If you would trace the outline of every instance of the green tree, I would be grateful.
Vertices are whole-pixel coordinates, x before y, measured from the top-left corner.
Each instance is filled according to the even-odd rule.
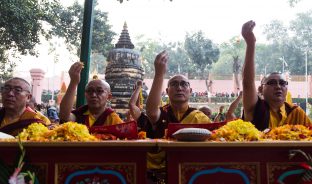
[[[0,50],[0,61],[1,59],[0,68],[0,80],[2,81],[11,76],[15,66],[16,65],[14,61],[8,59],[9,53],[13,56],[16,56],[20,54],[24,55],[28,54],[32,55],[36,55],[35,47],[40,41],[39,36],[42,35],[48,39],[51,37],[44,28],[43,24],[55,25],[57,16],[54,11],[58,7],[60,6],[59,1],[55,0],[43,0],[39,1],[35,0],[27,0],[11,1],[5,0],[0,3],[0,43],[1,41]]]
[[[303,0],[288,0],[289,5],[292,7],[293,7],[301,1]]]
[[[312,11],[309,11],[305,13],[301,13],[297,14],[297,16],[295,20],[291,21],[290,26],[290,28],[293,32],[297,36],[293,38],[293,45],[294,49],[296,49],[300,51],[301,59],[297,61],[299,62],[297,63],[302,63],[301,67],[302,74],[305,73],[305,66],[303,63],[305,63],[305,58],[307,53],[308,59],[308,68],[312,67],[311,66],[311,58],[309,53],[311,53],[312,47],[312,31],[311,33],[312,27]]]
[[[65,38],[65,41],[69,50],[74,51],[78,55],[80,55],[81,34],[82,30],[83,20],[83,15],[84,7],[75,1],[72,5],[66,8],[64,7],[59,7],[57,10],[59,14],[59,21],[57,26],[53,27],[51,31],[53,35]],[[102,55],[106,58],[108,54],[109,50],[113,48],[112,40],[116,33],[111,30],[112,26],[108,24],[108,16],[107,12],[103,12],[95,8],[93,16],[94,18],[92,36],[92,47],[91,45],[92,53],[96,56],[92,56],[91,64],[90,68],[92,72],[95,68],[100,70],[98,72],[103,74],[106,71],[102,70],[105,66],[106,59],[102,60],[104,58],[97,55]]]
[[[6,50],[2,49],[0,49],[0,83],[1,83],[7,80],[12,77],[12,73],[14,68],[16,65],[16,64],[8,59],[8,54],[7,56]]]
[[[178,74],[188,75],[191,78],[195,76],[193,75],[197,72],[193,71],[196,69],[195,65],[190,59],[184,47],[184,43],[180,42],[175,42],[177,43],[171,44],[173,46],[169,48],[171,49],[167,49],[169,53],[170,60],[169,61],[169,75],[173,75]]]
[[[281,67],[280,71],[284,70],[283,69],[283,62],[288,59],[287,55],[288,51],[288,46],[290,43],[290,39],[291,39],[288,35],[288,28],[284,26],[282,22],[278,20],[274,20],[269,23],[271,24],[266,25],[264,29],[264,33],[266,34],[266,37],[271,43],[270,49],[275,52],[271,52],[271,56],[274,58],[270,58],[274,65],[272,66],[271,64],[270,68],[276,68],[276,66],[277,66]],[[277,63],[274,62],[275,59]],[[282,64],[277,64],[280,63]]]
[[[295,20],[291,21],[290,28],[295,34],[297,39],[301,45],[299,46],[307,47],[311,48],[312,46],[312,11],[309,11],[305,13],[301,13],[297,14],[297,16]]]
[[[291,22],[289,27],[284,26],[282,22],[277,20],[272,21],[271,23],[265,26],[264,32],[267,36],[267,40],[270,41],[270,44],[260,49],[260,55],[258,52],[256,56],[262,56],[257,59],[256,57],[257,63],[260,69],[269,69],[265,71],[268,73],[274,71],[278,71],[283,72],[283,67],[288,70],[289,70],[291,74],[301,75],[304,74],[305,68],[305,53],[311,42],[311,34],[308,30],[312,28],[311,13],[300,13],[302,14],[297,14],[297,18]],[[286,64],[282,65],[285,60],[288,66],[286,68]],[[265,73],[263,70],[261,73]]]
[[[282,72],[282,64],[280,60],[279,59],[281,56],[280,50],[273,44],[257,44],[256,49],[255,63],[256,65],[256,74],[260,75],[261,74],[265,75],[266,74],[273,72]]]
[[[184,47],[184,42],[178,42],[162,43],[157,40],[148,39],[144,39],[144,35],[141,35],[135,38],[139,41],[135,45],[140,49],[143,66],[145,73],[145,78],[153,78],[154,74],[154,62],[156,55],[160,53],[161,51],[166,50],[169,54],[169,58],[167,76],[165,77],[169,77],[179,73],[181,74],[190,76],[191,78],[194,77],[196,66],[190,59]]]
[[[235,86],[239,88],[240,86],[239,78],[241,71],[242,61],[244,57],[245,51],[245,42],[238,37],[237,36],[232,38],[227,42],[225,42],[220,45],[220,52],[221,54],[219,58],[218,62],[213,64],[213,72],[211,73],[214,73],[218,75],[222,74],[225,75],[234,75]]]
[[[209,75],[209,72],[208,72],[211,67],[212,63],[216,62],[219,58],[220,52],[216,44],[213,43],[210,39],[206,38],[205,37],[203,31],[199,31],[191,35],[188,32],[185,38],[185,49],[188,54],[188,55],[193,62],[198,66],[198,71],[202,74],[208,73]]]
[[[269,24],[265,25],[264,30],[264,32],[266,35],[267,40],[272,41],[274,43],[279,43],[281,44],[287,40],[289,36],[288,35],[288,31],[287,27],[284,26],[282,21],[276,20],[272,20]]]
[[[145,40],[144,35],[140,35],[136,37],[137,42],[135,44],[137,49],[140,51],[141,55],[141,59],[146,78],[153,78],[154,74],[154,61],[157,54],[166,49],[166,48],[165,44],[161,43],[158,41],[151,39],[146,39]]]

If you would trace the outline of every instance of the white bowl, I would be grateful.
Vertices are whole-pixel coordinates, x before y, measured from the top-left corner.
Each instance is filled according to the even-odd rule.
[[[210,137],[211,136],[211,132],[209,130],[201,128],[183,128],[173,133],[173,135],[172,136],[179,141],[204,141]]]

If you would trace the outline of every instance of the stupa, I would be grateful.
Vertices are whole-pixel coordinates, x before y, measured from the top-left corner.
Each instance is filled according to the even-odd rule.
[[[105,79],[110,85],[113,98],[111,101],[111,107],[117,111],[120,115],[125,115],[128,109],[128,103],[134,88],[135,83],[138,79],[142,80],[144,72],[141,61],[139,52],[135,51],[128,32],[127,24],[124,23],[123,29],[116,45],[115,43],[115,48],[110,51],[107,60],[107,65],[105,73]]]

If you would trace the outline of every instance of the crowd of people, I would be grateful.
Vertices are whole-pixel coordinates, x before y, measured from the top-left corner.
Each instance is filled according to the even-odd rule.
[[[239,118],[252,122],[259,130],[263,130],[267,128],[272,128],[286,124],[298,124],[311,125],[311,121],[300,107],[286,101],[288,83],[282,74],[278,73],[271,73],[263,79],[259,87],[255,86],[255,64],[254,60],[256,39],[253,30],[255,24],[253,21],[249,21],[242,26],[242,35],[247,45],[244,64],[242,73],[243,79],[242,78],[243,89],[238,95],[234,94],[220,94],[220,97],[235,97],[235,99],[226,111],[222,105],[216,116],[212,117],[213,112],[208,105],[203,106],[198,109],[190,107],[190,99],[194,94],[187,77],[179,74],[170,78],[167,84],[164,84],[164,80],[170,60],[168,52],[164,51],[157,55],[154,62],[155,72],[153,82],[146,103],[146,109],[143,109],[139,102],[139,95],[140,91],[144,86],[142,81],[137,81],[133,93],[129,102],[129,108],[128,121],[132,120],[136,121],[140,129],[146,131],[149,138],[163,138],[169,123],[186,123],[190,124],[207,123],[229,121]],[[73,109],[77,87],[80,81],[80,75],[83,68],[80,62],[76,62],[69,68],[70,81],[68,88],[60,104],[59,112],[54,108],[49,108],[47,114],[48,118],[34,107],[35,102],[31,94],[31,86],[26,80],[16,77],[12,78],[5,82],[1,90],[3,108],[0,109],[0,131],[15,136],[33,122],[39,122],[47,126],[56,123],[61,123],[69,121],[73,121],[86,125],[87,127],[98,126],[105,126],[119,124],[124,122],[113,109],[107,106],[107,102],[111,98],[110,85],[105,81],[98,79],[91,80],[85,87],[85,92],[86,104],[76,109]],[[148,154],[148,169],[153,170],[162,170],[165,166],[164,151],[158,150]],[[234,112],[241,100],[243,105],[243,116],[235,116]],[[162,89],[162,85],[166,85],[166,93],[169,102],[164,105],[161,104],[163,94]]]

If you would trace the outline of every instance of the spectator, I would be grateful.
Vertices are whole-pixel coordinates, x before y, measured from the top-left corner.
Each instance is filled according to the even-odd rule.
[[[218,113],[214,119],[214,122],[220,122],[225,121],[226,117],[225,119],[225,115],[223,111],[224,111],[224,106],[220,106],[219,108],[219,112]]]
[[[51,106],[47,108],[47,115],[51,122],[55,123],[59,123],[60,120],[58,116],[58,112],[56,108],[57,107]]]
[[[225,117],[226,115],[226,121],[233,121],[231,120],[237,119],[237,118],[234,113],[238,106],[242,98],[242,90],[239,94],[239,95],[230,105],[227,111]]]
[[[201,111],[207,116],[211,119],[212,117],[212,111],[210,107],[208,106],[203,106],[199,107],[200,112]]]
[[[142,81],[140,80],[139,79],[136,83],[135,88],[133,92],[129,101],[129,111],[131,116],[137,123],[140,130],[145,131],[148,138],[152,138],[154,137],[153,132],[153,128],[146,115],[141,106],[142,103],[140,101],[140,92],[142,89]]]
[[[27,102],[26,106],[29,107],[37,113],[38,117],[46,122],[51,122],[49,118],[43,115],[38,108],[38,103],[37,105],[36,101],[34,97],[30,97],[32,98],[28,101],[30,102]]]

